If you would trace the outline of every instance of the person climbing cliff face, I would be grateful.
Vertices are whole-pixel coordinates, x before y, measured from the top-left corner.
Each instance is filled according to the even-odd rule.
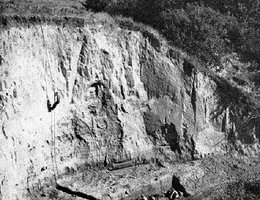
[[[56,107],[60,102],[60,97],[58,93],[59,92],[55,92],[54,97],[54,102],[55,103],[51,104],[49,99],[47,99],[47,106],[48,112],[50,112],[56,108]]]

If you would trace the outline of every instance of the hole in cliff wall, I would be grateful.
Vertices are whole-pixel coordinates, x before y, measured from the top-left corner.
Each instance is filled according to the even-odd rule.
[[[191,98],[191,102],[194,113],[194,120],[196,123],[196,113],[197,109],[196,104],[197,99],[195,86],[193,86],[192,91]]]
[[[68,76],[66,66],[65,68],[64,60],[64,56],[61,55],[59,58],[59,63],[58,64],[63,76],[66,81],[66,88],[68,92],[69,89]]]
[[[148,40],[153,48],[157,51],[159,52],[161,48],[161,43],[159,39],[152,33],[148,31],[145,30],[143,33],[143,36],[148,39]]]
[[[125,99],[125,91],[123,85],[120,85],[120,89],[122,98]]]
[[[0,24],[4,26],[5,28],[7,26],[8,22],[7,18],[1,17],[0,20],[1,18]]]
[[[229,124],[226,124],[227,120],[227,118],[226,114],[225,114],[222,120],[222,124],[221,129],[222,132],[226,132],[227,129],[227,125]]]
[[[106,55],[109,55],[109,52],[105,51],[107,50],[102,49],[102,53]]]
[[[3,63],[3,58],[0,54],[0,65],[4,64]]]
[[[146,130],[147,134],[148,135],[152,137],[154,141],[153,140],[154,144],[158,138],[159,139],[158,137],[161,132],[160,128],[162,125],[162,124],[159,117],[153,113],[151,112],[145,112],[143,116]]]
[[[194,70],[194,66],[189,62],[186,60],[184,60],[183,67],[183,68],[185,75],[190,76],[188,77],[192,76],[193,70]]]
[[[166,124],[163,126],[161,126],[162,133],[165,138],[166,142],[170,145],[172,151],[176,152],[176,151],[180,154],[181,152],[178,139],[179,141],[178,131],[177,133],[176,128],[174,124],[172,123],[170,124]]]
[[[63,76],[65,79],[67,76],[67,71],[64,65],[64,61],[65,60],[61,59],[59,61],[59,66]]]
[[[4,103],[6,102],[6,97],[4,97],[4,96],[0,94],[0,105],[3,105],[4,107]]]

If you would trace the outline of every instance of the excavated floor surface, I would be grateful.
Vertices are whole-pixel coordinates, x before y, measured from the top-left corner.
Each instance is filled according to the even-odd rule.
[[[225,199],[260,199],[260,161],[258,157],[251,158],[245,157],[234,157],[229,155],[227,156],[217,156],[175,165],[167,165],[164,167],[159,167],[153,164],[140,165],[118,170],[110,171],[106,170],[97,172],[93,171],[78,173],[73,177],[66,177],[59,182],[64,188],[68,188],[72,191],[76,191],[80,194],[94,194],[97,192],[103,191],[104,196],[92,198],[94,195],[87,196],[75,195],[69,195],[69,193],[59,191],[59,199],[119,199],[129,200],[140,199],[141,195],[145,195],[150,200],[152,196],[159,200],[165,200],[169,198],[163,197],[167,189],[163,186],[156,189],[156,181],[163,181],[167,184],[162,177],[177,177],[182,185],[190,196],[186,197],[179,197],[178,199],[196,200]],[[74,185],[67,185],[66,182],[70,183],[74,181]]]
[[[247,200],[256,199],[260,199],[260,162],[259,157],[250,158],[246,157],[218,156],[216,157],[210,157],[205,159],[186,163],[187,164],[178,164],[174,166],[169,167],[169,171],[172,171],[172,175],[179,177],[181,182],[188,192],[189,192],[190,196],[186,198],[182,197],[177,199],[198,200],[209,200],[214,199],[218,200],[223,199],[249,199]],[[204,174],[201,178],[199,175],[202,168]],[[190,172],[196,170],[199,172],[191,175]],[[168,170],[162,169],[159,171],[166,171]],[[185,180],[182,178],[184,177],[188,178]],[[160,197],[159,199],[164,199],[164,197]]]

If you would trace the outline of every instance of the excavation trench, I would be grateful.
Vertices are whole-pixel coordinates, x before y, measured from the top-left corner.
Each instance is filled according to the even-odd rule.
[[[70,194],[70,195],[79,197],[90,200],[98,200],[98,199],[92,196],[78,191],[74,191],[66,187],[60,186],[62,185],[57,184],[56,189],[65,193]]]

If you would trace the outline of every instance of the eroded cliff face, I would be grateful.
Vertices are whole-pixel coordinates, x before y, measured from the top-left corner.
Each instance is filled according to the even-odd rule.
[[[147,34],[97,22],[93,23],[84,23],[79,26],[62,23],[33,23],[27,22],[20,26],[6,23],[4,28],[0,32],[0,65],[1,69],[0,92],[1,119],[0,126],[0,164],[0,199],[35,199],[37,195],[47,199],[54,198],[55,194],[48,196],[44,195],[44,190],[57,181],[60,185],[65,184],[76,190],[80,190],[80,186],[73,181],[68,181],[73,175],[94,170],[112,169],[119,165],[129,164],[156,163],[162,164],[193,159],[227,151],[229,135],[234,126],[230,121],[229,110],[225,109],[218,113],[219,105],[219,99],[216,90],[217,84],[203,72],[198,71],[188,60],[151,34]],[[106,191],[91,180],[88,190],[88,194],[103,199]],[[47,104],[47,98],[53,105],[55,91],[60,95],[60,101],[52,111],[48,113]]]

